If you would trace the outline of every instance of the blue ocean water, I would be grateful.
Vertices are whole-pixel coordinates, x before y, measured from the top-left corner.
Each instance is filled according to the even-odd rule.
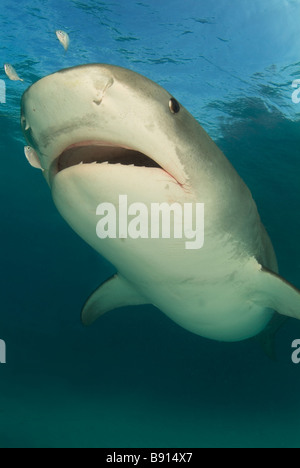
[[[2,91],[5,84],[6,102],[0,102],[1,206],[1,295],[0,338],[7,343],[7,364],[0,364],[0,447],[300,447],[299,404],[300,367],[291,362],[291,342],[300,337],[300,323],[290,320],[277,335],[277,362],[270,361],[255,342],[220,343],[207,340],[183,330],[152,307],[127,308],[106,315],[90,329],[82,329],[79,318],[81,306],[92,291],[114,272],[114,268],[102,259],[71,231],[54,207],[49,190],[40,173],[29,166],[23,154],[24,139],[19,125],[21,96],[28,86],[42,77],[59,69],[86,63],[99,62],[123,66],[143,74],[167,88],[196,118],[222,149],[251,189],[278,256],[281,274],[300,288],[299,208],[300,202],[300,105],[292,101],[293,81],[300,78],[300,39],[299,32],[300,2],[296,0],[197,0],[86,1],[68,0],[2,0],[0,10],[0,65],[11,63],[25,82],[12,82],[0,71]],[[67,54],[54,36],[57,29],[67,30],[72,40]]]

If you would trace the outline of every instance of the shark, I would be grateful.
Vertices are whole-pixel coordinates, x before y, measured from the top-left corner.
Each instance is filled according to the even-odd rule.
[[[105,313],[120,307],[152,304],[183,328],[200,336],[214,340],[232,342],[245,340],[258,335],[268,328],[274,316],[300,318],[300,291],[279,275],[277,259],[270,239],[263,225],[255,202],[250,191],[230,162],[197,121],[175,97],[157,83],[134,71],[113,65],[101,64],[89,64],[61,70],[41,79],[24,92],[21,105],[21,124],[27,144],[27,157],[33,167],[41,169],[50,189],[54,203],[64,219],[80,237],[116,268],[117,274],[99,286],[86,301],[81,316],[84,325],[90,325]],[[98,222],[97,207],[102,203],[113,205],[118,213],[121,208],[118,204],[120,195],[126,196],[130,205],[139,202],[150,208],[153,203],[165,203],[169,206],[201,203],[205,208],[205,241],[201,249],[185,249],[185,239],[173,237],[167,238],[117,237],[98,238],[96,231]]]

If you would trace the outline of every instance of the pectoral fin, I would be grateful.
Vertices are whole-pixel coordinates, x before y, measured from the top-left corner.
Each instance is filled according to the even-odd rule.
[[[107,312],[114,309],[127,306],[147,304],[148,302],[124,279],[118,275],[115,275],[100,286],[89,298],[83,308],[81,316],[82,323],[86,326],[88,326],[95,322],[98,318]]]
[[[265,268],[262,268],[259,272],[259,281],[257,293],[254,301],[267,308],[273,309],[282,315],[300,320],[300,290],[299,290],[280,276],[272,272]]]

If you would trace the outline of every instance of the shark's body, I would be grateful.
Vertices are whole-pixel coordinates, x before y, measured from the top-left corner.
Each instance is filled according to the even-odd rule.
[[[22,125],[27,142],[35,149],[46,179],[50,186],[55,204],[64,218],[81,237],[116,267],[119,273],[99,288],[86,303],[82,315],[83,323],[89,324],[102,314],[117,307],[149,303],[155,305],[181,326],[204,337],[226,341],[243,340],[260,333],[270,321],[275,310],[287,316],[300,318],[300,292],[279,277],[276,257],[270,240],[262,224],[254,201],[249,190],[226,158],[194,118],[165,90],[155,83],[140,75],[128,70],[108,65],[88,65],[61,71],[36,83],[24,94],[22,104]],[[200,250],[186,250],[185,239],[99,239],[96,234],[98,204],[106,202],[114,204],[118,210],[119,195],[126,195],[129,203],[140,202],[150,207],[150,203],[205,203],[205,244]]]

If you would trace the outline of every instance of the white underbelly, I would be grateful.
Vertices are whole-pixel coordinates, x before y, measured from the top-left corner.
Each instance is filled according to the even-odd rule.
[[[138,285],[138,289],[153,304],[179,325],[192,332],[203,337],[220,341],[240,341],[255,336],[264,329],[272,317],[273,311],[262,308],[251,301],[244,290],[240,290],[237,284],[217,283],[204,284],[188,282],[184,284],[170,284],[163,283]]]

